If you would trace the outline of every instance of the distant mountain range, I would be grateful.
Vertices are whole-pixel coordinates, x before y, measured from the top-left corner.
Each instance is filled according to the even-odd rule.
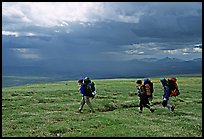
[[[88,76],[92,78],[108,78],[127,77],[125,78],[132,77],[142,77],[159,76],[171,74],[187,74],[202,73],[202,58],[195,59],[187,61],[185,61],[178,59],[167,57],[163,59],[150,59],[136,60],[124,61],[110,62],[112,61],[107,62],[103,62],[103,61],[93,64],[91,61],[87,63],[80,62],[72,63],[67,63],[63,65],[58,65],[60,66],[49,64],[44,64],[33,66],[2,66],[2,74],[5,76],[37,76],[58,77],[58,79],[77,79],[81,77]]]

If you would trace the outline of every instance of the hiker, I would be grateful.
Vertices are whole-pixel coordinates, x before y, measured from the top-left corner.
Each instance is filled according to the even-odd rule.
[[[167,80],[165,78],[161,78],[160,81],[162,85],[164,90],[163,99],[162,103],[163,107],[167,107],[169,111],[169,112],[173,112],[175,108],[175,104],[174,106],[171,102],[170,87]]]
[[[150,103],[151,103],[151,102],[153,99],[153,90],[154,92],[153,88],[153,84],[149,78],[145,78],[144,81],[145,91],[147,95],[147,97]]]
[[[138,95],[140,98],[140,104],[139,102],[140,109],[139,113],[142,113],[143,109],[143,107],[149,108],[148,109],[152,112],[154,112],[154,110],[155,109],[151,108],[147,95],[145,91],[145,87],[146,86],[142,85],[142,80],[137,80],[136,82],[137,86],[136,87],[138,90]]]
[[[82,98],[80,103],[80,107],[78,111],[79,112],[81,113],[84,105],[85,103],[89,106],[91,114],[92,113],[94,113],[95,112],[90,101],[89,90],[87,88],[86,84],[85,85],[84,80],[86,82],[87,80],[80,79],[79,81],[78,79],[78,83],[80,86],[80,93],[82,94]]]

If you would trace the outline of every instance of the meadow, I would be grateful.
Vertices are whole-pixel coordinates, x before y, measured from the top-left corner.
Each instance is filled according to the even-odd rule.
[[[152,102],[153,106],[156,110],[153,114],[145,107],[143,113],[139,113],[139,99],[136,93],[137,93],[135,81],[143,78],[121,79],[113,79],[93,80],[96,85],[97,94],[91,101],[96,113],[91,114],[87,105],[84,106],[83,113],[77,113],[80,104],[81,96],[79,92],[79,87],[76,81],[67,81],[44,83],[28,84],[20,86],[2,88],[2,137],[54,137],[58,136],[63,137],[202,137],[202,75],[177,76],[179,89],[181,93],[179,96],[172,98],[172,103],[176,105],[175,111],[171,113],[161,105],[162,101],[163,89],[158,77],[149,78],[154,82],[154,97]],[[166,76],[167,78],[171,76]]]

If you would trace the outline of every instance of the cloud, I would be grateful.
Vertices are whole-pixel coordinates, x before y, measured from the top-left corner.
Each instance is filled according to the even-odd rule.
[[[198,53],[202,53],[202,49],[197,47],[198,48],[193,48],[193,52]]]
[[[194,48],[189,48],[177,49],[180,51],[186,53],[202,53],[202,48],[198,47],[192,47]]]
[[[202,48],[202,44],[201,43],[199,44],[194,44],[194,47]]]
[[[127,53],[129,55],[141,55],[145,53],[143,51],[133,50],[126,50],[125,53]]]
[[[31,36],[29,37],[36,36],[40,36],[36,34],[31,32],[18,32],[6,31],[2,31],[2,35],[9,36],[13,36],[17,37],[24,36]]]
[[[17,57],[24,59],[28,59],[37,60],[41,59],[41,57],[39,53],[39,50],[37,49],[21,48],[13,48],[11,49]]]
[[[39,2],[2,2],[2,13],[4,25],[6,19],[8,24],[8,22],[18,24],[22,23],[25,24],[33,24],[37,26],[41,26],[48,27],[60,25],[67,25],[67,22],[91,22],[108,21],[112,21],[130,23],[139,23],[141,18],[143,18],[143,16],[150,17],[154,16],[159,17],[177,16],[199,16],[201,11],[201,6],[202,7],[200,3],[177,3],[149,2],[144,2],[146,3],[140,2]]]
[[[163,50],[164,53],[173,54],[175,54],[179,51],[177,50]]]
[[[69,3],[70,2],[65,3],[61,3],[55,2],[54,3],[50,2],[40,2],[42,3],[34,2],[23,2],[25,3],[19,2],[12,2],[6,3],[4,2],[2,6],[3,6],[3,8],[2,13],[3,17],[7,17],[7,19],[11,20],[11,19],[18,20],[18,22],[24,23],[31,23],[35,25],[40,26],[49,27],[58,25],[63,24],[67,21],[73,22],[74,21],[82,21],[86,22],[89,21],[88,17],[88,10],[91,10],[94,5],[95,4],[87,2],[83,3],[77,3],[73,2]]]
[[[189,53],[184,53],[181,55],[189,55]]]
[[[2,34],[4,45],[15,48],[23,48],[38,49],[38,51],[28,51],[24,53],[18,50],[14,51],[18,55],[20,59],[38,59],[39,56],[49,60],[61,61],[65,62],[69,61],[80,60],[82,56],[84,61],[93,60],[102,60],[106,61],[117,60],[126,60],[148,58],[160,58],[170,56],[181,57],[182,53],[187,59],[200,56],[202,49],[194,48],[193,50],[194,45],[197,46],[202,47],[202,7],[201,3],[180,3],[137,2],[79,2],[81,3],[73,2],[54,2],[23,2],[3,2],[2,9]]]
[[[6,31],[2,31],[2,35],[11,36],[13,36],[18,37],[19,35],[19,33],[18,32]]]
[[[177,54],[184,53],[182,54],[195,53],[202,53],[202,48],[196,47],[191,48],[187,47],[189,48],[176,49],[170,50],[162,50],[163,53],[166,53],[174,55]]]
[[[181,59],[190,59],[193,57],[200,57],[202,52],[202,49],[198,47],[193,47],[196,45],[192,43],[194,42],[164,42],[150,42],[146,43],[140,43],[129,45],[124,45],[119,47],[122,49],[115,51],[117,52],[112,52],[106,53],[108,57],[109,56],[112,55],[112,58],[126,60],[136,59],[151,58],[156,58],[158,59],[166,57],[173,57]],[[183,57],[181,56],[185,56],[185,57]],[[188,57],[186,57],[186,56],[190,56]]]
[[[105,32],[105,29],[113,34],[118,34],[113,36],[108,35],[108,37],[123,37],[127,34],[122,35],[122,32],[128,33],[129,37],[134,37],[145,41],[148,40],[156,39],[160,41],[175,40],[194,40],[202,37],[201,29],[202,25],[202,6],[199,2],[189,3],[180,3],[146,2],[78,2],[22,2],[3,2],[2,7],[2,27],[4,31],[19,32],[30,32],[39,35],[40,29],[34,30],[36,27],[49,29],[56,33],[58,33],[66,30],[66,34],[77,31],[74,24],[81,24],[85,28],[90,28],[87,31],[92,33],[93,29],[92,28],[96,29],[102,27],[106,27],[102,33]],[[93,34],[93,36],[98,35],[100,34]],[[129,36],[131,32],[133,36]],[[101,23],[105,24],[107,25],[101,25]]]
[[[149,43],[140,43],[124,46],[121,47],[124,49],[129,49],[124,51],[124,52],[129,55],[151,55],[151,53],[155,53],[153,54],[157,53],[157,52],[159,48],[157,44],[158,43],[151,42],[147,42]]]

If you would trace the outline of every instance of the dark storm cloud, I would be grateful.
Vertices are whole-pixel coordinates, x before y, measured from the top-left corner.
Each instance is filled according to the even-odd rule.
[[[132,59],[151,57],[157,57],[161,58],[169,55],[172,57],[179,57],[189,59],[196,57],[201,56],[202,48],[196,51],[200,53],[195,54],[194,51],[190,51],[196,44],[201,44],[202,40],[202,7],[201,3],[166,3],[158,2],[141,3],[136,2],[132,3],[84,3],[83,7],[77,11],[69,13],[66,6],[70,6],[69,4],[59,3],[55,6],[51,3],[43,3],[43,5],[36,3],[27,3],[23,5],[19,3],[12,4],[6,3],[3,4],[3,23],[2,27],[4,32],[1,33],[7,37],[3,37],[3,47],[7,55],[3,54],[8,58],[9,56],[12,64],[12,59],[19,58],[19,60],[34,60],[35,58],[39,60],[48,60],[62,63],[67,61],[80,60],[86,61],[90,60],[97,61]],[[25,48],[30,48],[29,51],[23,52],[24,56],[27,52],[32,55],[26,57],[21,56],[19,52],[21,50],[25,50]],[[48,13],[51,9],[59,6],[59,10],[52,14]],[[13,33],[18,33],[18,36],[7,39],[8,35]],[[19,51],[12,51],[12,48],[18,48]],[[188,53],[182,54],[183,50],[188,50]],[[16,53],[16,54],[12,56],[7,53]],[[33,10],[27,10],[29,6]],[[39,10],[39,11],[35,11],[34,7]],[[74,7],[78,6],[76,2]],[[188,55],[192,52],[194,55]],[[41,11],[42,14],[37,14]],[[15,4],[16,8],[13,7]],[[35,52],[30,51],[35,50]]]

